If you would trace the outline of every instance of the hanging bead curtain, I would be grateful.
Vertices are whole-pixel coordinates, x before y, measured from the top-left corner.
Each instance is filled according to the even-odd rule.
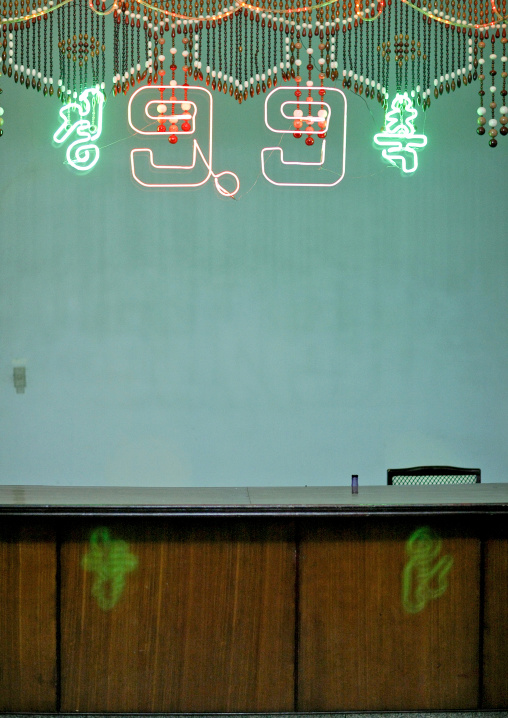
[[[291,80],[298,82],[338,82],[345,88],[387,106],[389,96],[405,91],[426,110],[433,100],[479,78],[481,103],[478,113],[479,135],[488,129],[492,144],[497,134],[497,106],[502,135],[508,133],[506,101],[506,0],[398,0],[319,2],[305,5],[305,0],[269,0],[229,4],[228,0],[156,0],[148,2],[122,1],[109,6],[100,0],[65,0],[61,2],[38,0],[0,0],[0,33],[3,73],[28,87],[70,102],[89,86],[125,94],[138,83],[157,83],[161,78],[160,56],[170,55],[172,79],[180,69],[188,82],[205,83],[211,90],[228,94],[241,103],[279,83]],[[112,76],[106,82],[106,65]]]

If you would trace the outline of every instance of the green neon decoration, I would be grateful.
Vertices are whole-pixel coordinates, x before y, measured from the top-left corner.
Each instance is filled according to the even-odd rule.
[[[416,150],[425,147],[427,143],[427,136],[415,133],[414,122],[418,114],[407,92],[397,93],[391,104],[391,109],[385,114],[385,129],[374,136],[374,141],[378,146],[383,147],[382,156],[393,165],[399,167],[405,173],[414,173],[418,166],[418,160]]]
[[[125,541],[112,539],[108,529],[101,527],[92,532],[90,539],[89,552],[82,558],[82,567],[86,570],[96,574],[92,584],[92,594],[102,610],[107,611],[113,609],[120,599],[125,587],[127,573],[134,571],[138,564],[138,558],[129,552],[129,546]]]
[[[453,557],[449,555],[439,557],[442,546],[442,540],[428,527],[423,527],[418,529],[411,535],[406,544],[406,549],[409,559],[402,572],[402,604],[405,611],[412,614],[420,613],[430,601],[438,598],[444,594],[448,586],[448,575],[453,564]]]
[[[102,129],[102,118],[105,99],[101,90],[96,88],[86,89],[80,94],[77,102],[70,102],[62,106],[59,112],[62,123],[54,134],[53,139],[56,144],[63,144],[74,132],[79,138],[68,146],[66,153],[67,162],[76,170],[85,171],[92,169],[99,160],[100,151],[95,143],[101,135]]]

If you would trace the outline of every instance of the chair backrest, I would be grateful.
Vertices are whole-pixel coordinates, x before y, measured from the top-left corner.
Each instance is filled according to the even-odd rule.
[[[387,474],[387,485],[427,485],[450,484],[470,484],[481,483],[481,470],[476,468],[463,468],[447,466],[424,466],[399,469],[388,469]]]

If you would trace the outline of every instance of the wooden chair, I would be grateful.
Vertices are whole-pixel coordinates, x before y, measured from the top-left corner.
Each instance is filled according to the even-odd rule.
[[[387,474],[387,484],[396,486],[405,485],[427,485],[450,484],[473,484],[481,482],[481,470],[476,468],[463,468],[447,466],[422,466],[418,467],[395,469],[388,469]]]

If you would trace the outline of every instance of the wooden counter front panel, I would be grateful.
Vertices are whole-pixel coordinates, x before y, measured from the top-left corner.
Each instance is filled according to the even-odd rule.
[[[293,524],[287,522],[169,518],[165,520],[112,520],[104,524],[87,522],[66,530],[61,552],[62,662],[62,712],[253,712],[294,710],[295,549]],[[112,579],[111,566],[127,568],[123,589],[119,573]],[[120,589],[121,595],[116,605],[111,605]]]
[[[56,547],[54,531],[30,520],[2,519],[0,529],[0,711],[55,711],[56,707]]]
[[[482,708],[508,708],[508,528],[506,518],[491,519],[486,529],[486,535],[484,557],[485,562],[484,581],[484,609],[483,664],[483,701]]]
[[[478,707],[479,584],[480,545],[464,522],[454,532],[453,521],[395,519],[391,517],[320,523],[310,520],[302,524],[300,550],[300,592],[298,709],[302,711],[371,710],[472,709]],[[420,542],[414,532],[425,526],[432,528],[434,542],[440,537],[443,543]],[[402,590],[405,576],[407,591]],[[443,573],[440,584],[439,571]]]

